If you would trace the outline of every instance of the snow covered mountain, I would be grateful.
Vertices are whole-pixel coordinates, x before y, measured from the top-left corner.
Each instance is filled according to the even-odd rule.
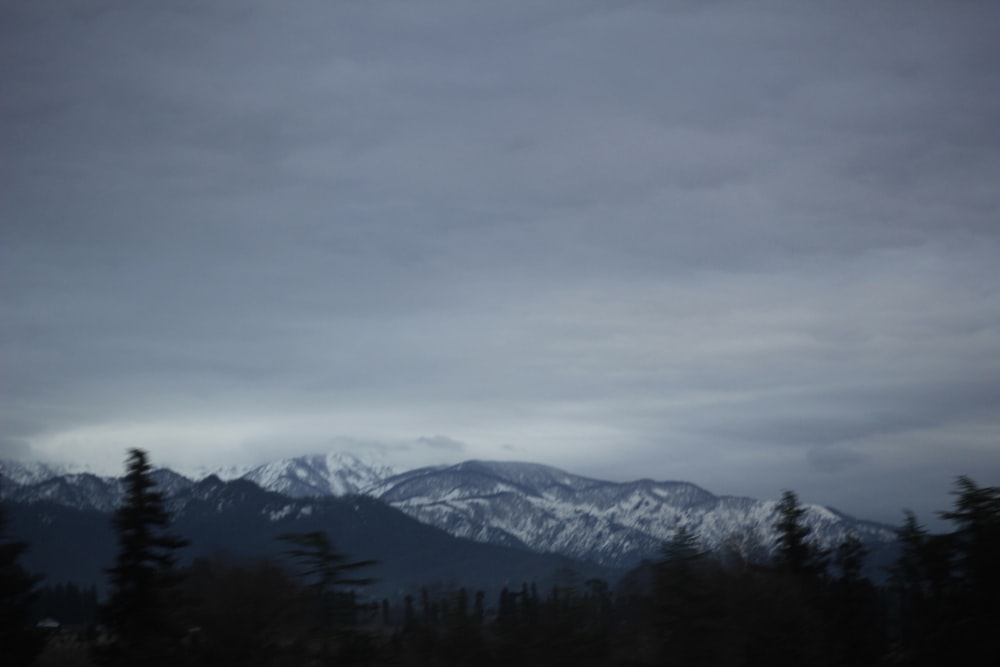
[[[387,479],[370,493],[421,521],[471,539],[566,555],[612,567],[630,566],[654,554],[683,527],[698,536],[703,547],[711,550],[726,549],[750,559],[764,558],[775,547],[776,502],[716,495],[687,482],[655,482],[650,480],[616,483],[576,476],[557,469],[536,464],[470,461],[453,466],[413,470]],[[878,524],[860,521],[821,506],[808,505],[805,520],[818,544],[831,548],[853,533],[874,547],[896,541],[894,529]]]
[[[22,464],[11,464],[5,461],[0,464],[0,500],[9,499],[19,502],[33,503],[46,501],[77,509],[110,512],[119,506],[123,493],[122,478],[103,477],[88,473],[59,473],[60,469],[42,464],[28,464],[21,468]],[[166,468],[160,468],[152,471],[151,475],[158,488],[170,498],[193,485],[193,481]]]
[[[164,468],[155,469],[152,474],[159,488],[170,497],[202,480],[213,476],[226,481],[238,479],[250,481],[264,489],[294,498],[301,498],[361,494],[397,472],[391,468],[349,453],[333,452],[284,459],[256,467],[209,469],[201,470],[195,479]],[[7,497],[26,502],[49,501],[82,509],[109,511],[119,504],[122,491],[121,478],[95,475],[74,467],[0,460],[0,499]]]
[[[59,505],[81,509],[109,512],[119,505],[122,493],[120,480],[109,478],[103,478],[87,473],[48,477],[37,482],[14,486],[5,483],[0,490],[0,499],[11,499],[19,502],[34,503],[47,501]]]
[[[38,462],[26,462],[10,460],[0,460],[0,486],[20,486],[34,484],[64,475],[75,474],[92,474],[91,470],[84,466],[72,465],[61,465]]]
[[[614,573],[595,564],[570,561],[564,557],[463,540],[417,520],[373,498],[360,496],[296,498],[264,490],[252,482],[240,479],[225,481],[213,475],[177,490],[168,500],[173,532],[191,543],[179,553],[182,564],[198,558],[226,558],[225,554],[241,559],[265,558],[281,562],[287,557],[288,545],[277,538],[284,533],[328,532],[340,553],[377,560],[369,573],[377,579],[365,592],[375,597],[399,598],[405,592],[416,592],[416,587],[443,582],[488,591],[492,599],[504,585],[517,585],[526,580],[552,586],[556,574],[569,563],[583,576],[606,578]],[[24,558],[24,566],[54,582],[71,582],[104,590],[107,567],[114,563],[118,540],[108,513],[51,501],[9,500],[3,504],[11,533],[31,545]]]
[[[290,458],[253,468],[238,478],[291,499],[367,494],[422,522],[478,542],[567,556],[614,568],[631,567],[644,558],[655,557],[661,546],[683,528],[697,535],[704,549],[725,551],[752,560],[765,560],[775,547],[776,501],[715,495],[689,482],[642,480],[618,483],[577,476],[552,467],[528,463],[469,461],[457,465],[422,468],[396,474],[388,467],[344,452]],[[23,502],[51,501],[62,505],[107,512],[117,506],[121,495],[121,480],[86,474],[55,475],[53,470],[3,464],[0,471],[7,481],[0,490],[0,496]],[[891,527],[855,519],[828,508],[808,504],[805,519],[819,545],[831,548],[853,534],[862,539],[873,553],[872,563],[880,566],[879,551],[889,554],[897,536]],[[190,490],[195,481],[162,468],[154,473],[159,486],[172,498]],[[202,480],[221,483],[220,475]]]
[[[254,468],[239,477],[254,482],[263,488],[295,498],[316,496],[360,494],[397,472],[391,468],[346,452],[327,453],[284,459]]]

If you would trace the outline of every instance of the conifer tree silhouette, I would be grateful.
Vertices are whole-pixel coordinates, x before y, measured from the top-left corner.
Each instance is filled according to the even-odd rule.
[[[32,604],[37,594],[36,587],[41,578],[28,574],[20,564],[19,559],[28,547],[28,543],[7,537],[5,533],[6,521],[2,506],[0,506],[0,647],[7,664],[17,666],[33,664],[36,657],[44,645],[44,639],[34,627],[31,617]]]
[[[811,527],[802,522],[807,510],[801,505],[795,492],[786,489],[776,508],[778,519],[776,526],[778,532],[776,562],[778,568],[794,575],[817,576],[827,568],[827,554],[819,549],[807,539],[811,532]]]
[[[167,594],[179,580],[176,566],[176,552],[188,544],[186,540],[169,533],[170,517],[165,507],[164,495],[156,490],[147,453],[139,449],[129,449],[123,502],[111,521],[118,535],[119,549],[115,565],[108,572],[111,588],[109,601],[103,609],[103,618],[113,636],[113,642],[100,657],[107,664],[149,664],[150,656],[155,654],[167,659],[174,639]]]

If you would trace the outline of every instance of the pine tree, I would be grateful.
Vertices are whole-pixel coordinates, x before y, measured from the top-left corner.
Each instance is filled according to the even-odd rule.
[[[892,588],[899,597],[905,623],[903,628],[904,634],[911,631],[907,624],[915,624],[922,615],[921,611],[932,589],[928,559],[930,536],[911,511],[906,511],[903,526],[897,530],[897,537],[900,548],[899,556],[889,572]],[[921,632],[918,628],[913,632]]]
[[[817,576],[826,569],[826,555],[806,539],[811,534],[811,528],[803,523],[803,518],[807,511],[799,502],[797,495],[793,491],[785,490],[776,508],[778,515],[778,522],[776,526],[778,532],[776,564],[778,568],[795,575]]]
[[[177,551],[187,545],[186,541],[169,532],[170,517],[165,507],[164,495],[156,490],[146,452],[132,448],[128,454],[123,503],[113,517],[113,525],[118,535],[119,549],[115,566],[108,570],[111,589],[109,602],[103,609],[104,619],[114,638],[114,642],[101,658],[106,662],[117,664],[148,664],[148,656],[155,653],[167,660],[172,638],[168,594],[180,578],[175,569]]]
[[[0,506],[0,648],[6,665],[18,666],[33,664],[44,645],[44,638],[34,627],[31,615],[32,605],[37,594],[36,588],[41,577],[29,575],[19,563],[20,557],[28,549],[28,543],[8,538],[5,533],[6,522],[4,514]]]
[[[834,564],[838,574],[830,583],[826,603],[827,615],[840,648],[842,662],[849,665],[873,664],[876,657],[884,650],[885,619],[875,586],[863,574],[864,564],[869,551],[857,535],[851,534],[838,545],[834,553]]]
[[[682,525],[661,550],[662,558],[656,565],[654,580],[655,608],[655,621],[660,633],[660,665],[713,664],[719,647],[720,621],[722,614],[722,602],[713,586],[713,581],[718,574],[706,551],[700,548],[698,536]]]
[[[700,546],[698,536],[686,526],[680,526],[676,531],[672,539],[665,543],[661,549],[662,558],[661,565],[686,570],[695,567],[698,563],[703,562],[707,554]]]
[[[473,612],[473,617],[477,625],[481,625],[484,621],[485,615],[485,611],[484,607],[485,603],[485,594],[482,590],[476,591]]]
[[[960,645],[964,656],[993,659],[1000,651],[1000,640],[996,631],[1000,624],[1000,609],[997,602],[1000,597],[1000,503],[1000,487],[980,487],[968,477],[960,476],[956,482],[954,510],[941,513],[941,517],[955,523],[956,529],[943,540],[948,548],[948,562],[951,567],[951,577],[944,595],[953,609],[951,640]]]
[[[197,559],[188,570],[183,587],[189,626],[198,630],[189,637],[186,661],[179,661],[178,667],[182,664],[252,667],[305,664],[303,654],[311,638],[309,628],[316,611],[299,584],[277,564],[264,560],[236,561],[220,555],[210,559]]]
[[[981,487],[967,477],[961,475],[956,482],[957,489],[953,493],[956,497],[953,511],[941,513],[942,518],[952,521],[957,527],[952,536],[955,566],[961,583],[960,590],[964,597],[963,603],[972,607],[976,614],[984,614],[995,610],[997,601],[1000,596],[1000,507],[1000,487]]]
[[[857,535],[851,534],[842,541],[837,547],[834,554],[834,562],[839,572],[839,581],[845,585],[852,586],[860,582],[863,578],[863,567],[869,551]]]
[[[354,591],[349,588],[369,585],[375,581],[372,577],[358,577],[351,574],[356,570],[368,568],[378,563],[374,560],[351,561],[348,556],[337,551],[325,533],[319,531],[306,533],[289,533],[281,535],[279,539],[295,546],[285,553],[298,561],[301,567],[299,575],[305,579],[319,601],[324,614],[323,623],[329,626],[349,626],[354,624],[356,612],[362,607],[356,603]]]

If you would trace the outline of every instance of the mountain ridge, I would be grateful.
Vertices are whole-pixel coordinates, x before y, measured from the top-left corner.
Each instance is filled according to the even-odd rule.
[[[654,555],[682,528],[697,535],[703,548],[714,551],[726,550],[747,560],[766,560],[776,547],[776,501],[714,494],[691,482],[642,479],[619,483],[577,475],[552,466],[525,462],[470,460],[451,465],[421,467],[401,472],[343,451],[286,458],[251,468],[237,478],[291,499],[302,499],[359,495],[375,498],[421,522],[460,537],[486,543],[566,556],[617,569],[630,567]],[[58,475],[57,467],[26,466],[20,479],[37,480],[46,470],[55,476],[29,484],[17,484],[17,465],[0,464],[0,476],[13,490],[0,489],[0,498],[9,497],[28,502],[52,500],[84,509],[109,511],[122,491],[118,478],[83,474]],[[819,546],[830,549],[850,535],[858,535],[877,556],[896,541],[895,529],[819,505],[807,504],[804,519]],[[161,467],[152,474],[170,499],[210,479],[212,475],[195,480]]]
[[[610,577],[613,570],[556,556],[466,540],[420,522],[374,498],[365,496],[294,498],[264,489],[248,479],[224,481],[213,475],[186,486],[166,501],[172,516],[171,530],[191,543],[177,554],[182,564],[201,558],[272,559],[294,569],[295,565],[287,560],[287,546],[279,539],[284,533],[328,532],[338,551],[352,557],[378,560],[371,573],[377,579],[363,594],[396,599],[422,585],[437,584],[472,587],[495,592],[503,585],[517,585],[526,580],[548,581],[567,563],[586,576]],[[106,569],[114,562],[117,541],[108,512],[60,504],[50,499],[22,502],[6,498],[10,532],[32,545],[24,557],[24,566],[54,582],[71,582],[104,590]],[[73,558],[67,558],[67,545],[73,545]]]

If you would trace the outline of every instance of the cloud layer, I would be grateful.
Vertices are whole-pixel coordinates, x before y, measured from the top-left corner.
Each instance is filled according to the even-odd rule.
[[[597,476],[689,479],[717,492],[772,497],[791,486],[809,500],[892,521],[904,506],[926,513],[947,506],[951,478],[964,473],[994,485],[1000,478],[1000,189],[997,9],[990,3],[841,3],[822,7],[785,3],[504,2],[162,3],[111,1],[62,6],[2,2],[0,20],[2,186],[0,238],[0,431],[4,453],[118,466],[124,446],[148,446],[159,461],[181,465],[317,451],[341,441],[406,444],[410,462],[476,457],[539,460]]]

